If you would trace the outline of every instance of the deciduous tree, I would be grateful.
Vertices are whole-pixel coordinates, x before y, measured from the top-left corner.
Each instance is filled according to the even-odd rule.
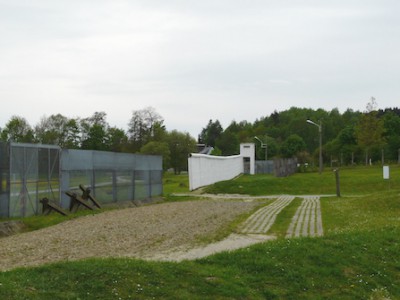
[[[107,134],[109,126],[106,120],[106,112],[95,112],[91,117],[81,120],[81,131],[82,137],[81,148],[89,150],[107,150]]]
[[[168,134],[167,141],[169,146],[171,158],[171,166],[176,174],[178,174],[182,171],[187,170],[188,155],[196,151],[196,141],[187,133],[178,132],[177,130],[173,130]]]
[[[158,114],[155,109],[151,107],[148,107],[143,109],[134,111],[128,125],[128,137],[131,144],[132,151],[135,152],[140,150],[142,146],[143,146],[152,140],[160,133],[160,129],[164,129],[162,116]]]
[[[166,170],[171,166],[171,152],[169,148],[169,146],[167,142],[163,142],[151,141],[145,145],[141,148],[140,153],[152,155],[161,155],[163,159],[163,169]]]
[[[288,158],[294,156],[298,153],[303,151],[306,149],[306,145],[304,141],[300,136],[296,134],[292,134],[286,139],[282,145],[281,150],[283,156]]]
[[[34,131],[25,118],[18,116],[13,116],[7,123],[1,133],[1,139],[4,141],[9,141],[23,143],[30,143],[34,142]]]
[[[40,122],[35,127],[35,141],[40,143],[47,144],[52,144],[60,146],[62,148],[78,148],[80,143],[79,138],[79,127],[77,123],[74,119],[69,119],[61,114],[57,114],[47,117],[45,116],[41,118]]]
[[[367,166],[370,156],[370,152],[373,147],[379,148],[383,146],[384,142],[384,124],[382,119],[378,118],[376,108],[376,103],[375,98],[372,97],[370,102],[367,105],[367,111],[363,114],[361,116],[355,128],[356,136],[358,145],[365,151],[365,162]]]

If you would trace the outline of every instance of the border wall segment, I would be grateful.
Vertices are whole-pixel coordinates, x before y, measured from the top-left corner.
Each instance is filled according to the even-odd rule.
[[[228,180],[233,178],[243,173],[244,170],[243,157],[240,155],[226,157],[206,155],[204,154],[191,154],[188,160],[189,176],[189,189],[194,190],[200,187],[206,186],[214,183],[219,181]]]

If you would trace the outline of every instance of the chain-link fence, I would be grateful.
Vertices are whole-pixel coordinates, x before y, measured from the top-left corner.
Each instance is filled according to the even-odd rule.
[[[27,216],[37,214],[40,209],[38,200],[45,197],[52,199],[57,202],[59,201],[59,167],[60,147],[48,145],[48,146],[28,144],[6,143],[0,143],[0,178],[1,182],[0,195],[0,216],[5,217],[12,217]]]
[[[61,205],[66,208],[69,204],[69,198],[65,193],[66,191],[79,192],[79,185],[81,184],[91,189],[91,193],[95,196],[100,203],[114,203],[120,201],[148,199],[162,194],[162,156],[139,155],[98,151],[76,150],[62,150],[61,161]]]
[[[45,145],[10,143],[0,143],[0,217],[22,217],[41,213],[40,199],[45,197],[59,204],[64,208],[69,209],[70,200],[65,191],[78,191],[80,184],[90,188],[92,194],[101,203],[114,203],[120,201],[148,199],[162,195],[162,157],[158,156],[140,155],[97,151],[75,150],[61,150],[58,146]]]
[[[0,217],[5,217],[9,216],[9,207],[10,203],[9,199],[10,193],[10,162],[8,144],[0,142],[0,182],[1,180],[0,189]]]

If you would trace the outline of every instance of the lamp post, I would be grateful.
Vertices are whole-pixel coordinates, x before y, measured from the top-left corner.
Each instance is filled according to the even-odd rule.
[[[268,144],[264,144],[257,136],[253,137],[261,143],[261,148],[264,148],[265,150],[265,161],[269,160],[266,158],[268,158],[267,145]]]
[[[319,121],[319,124],[318,124],[314,122],[309,119],[308,118],[307,122],[318,127],[319,133],[319,174],[323,173],[322,172],[323,161],[322,160],[322,128],[321,121]]]

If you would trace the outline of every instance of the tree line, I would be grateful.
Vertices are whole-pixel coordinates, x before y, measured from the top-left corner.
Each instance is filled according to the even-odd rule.
[[[127,131],[116,127],[110,126],[106,120],[107,116],[105,112],[95,112],[92,116],[85,118],[68,118],[60,114],[42,117],[38,124],[32,127],[25,118],[18,116],[13,116],[0,131],[0,139],[5,142],[34,143],[56,145],[66,149],[74,149],[93,150],[160,155],[163,155],[163,169],[171,168],[177,173],[187,169],[187,158],[189,154],[197,151],[196,140],[187,133],[175,130],[167,131],[162,117],[151,106],[140,110],[133,111],[129,122]]]
[[[311,163],[318,164],[319,146],[319,125],[321,129],[323,161],[327,164],[343,165],[394,162],[400,162],[400,108],[377,109],[376,99],[371,98],[363,112],[348,109],[341,114],[337,108],[330,111],[322,109],[311,109],[294,107],[281,112],[274,112],[268,116],[258,119],[252,123],[245,121],[238,122],[234,121],[224,129],[218,120],[209,120],[208,124],[204,127],[198,137],[200,142],[214,147],[216,155],[229,155],[238,154],[240,143],[249,142],[256,143],[256,158],[264,161],[266,149],[268,154],[268,159],[279,157],[297,157],[300,163]]]
[[[45,116],[32,128],[24,117],[14,116],[0,130],[0,140],[24,143],[37,143],[58,145],[63,148],[163,155],[163,169],[173,168],[176,173],[187,169],[187,158],[190,153],[196,152],[198,143],[214,147],[214,155],[232,155],[239,154],[240,143],[251,142],[256,143],[256,158],[262,160],[266,158],[265,150],[269,159],[280,157],[297,157],[300,163],[317,163],[319,150],[319,128],[306,121],[311,119],[315,124],[321,126],[322,148],[324,162],[345,165],[375,162],[400,162],[400,108],[377,109],[375,98],[371,98],[363,112],[348,109],[341,114],[337,108],[332,110],[301,108],[295,107],[279,112],[275,111],[268,116],[262,117],[253,122],[243,121],[233,121],[224,129],[218,120],[209,120],[198,136],[197,141],[187,133],[175,130],[167,131],[163,119],[153,107],[133,111],[126,130],[108,125],[106,112],[95,112],[92,116],[84,118],[68,118],[60,114]]]

